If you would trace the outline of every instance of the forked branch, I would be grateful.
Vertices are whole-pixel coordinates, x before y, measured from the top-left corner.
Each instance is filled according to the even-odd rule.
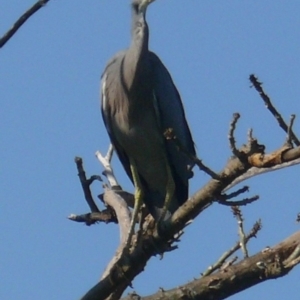
[[[253,74],[249,75],[249,79],[253,86],[257,91],[261,97],[264,102],[266,107],[270,111],[277,121],[280,127],[287,133],[288,133],[289,128],[285,121],[284,120],[281,115],[272,103],[270,98],[269,97],[265,92],[262,87],[262,82],[259,82],[258,78]],[[290,132],[291,138],[295,144],[295,145],[300,146],[300,142],[299,140],[291,129]]]

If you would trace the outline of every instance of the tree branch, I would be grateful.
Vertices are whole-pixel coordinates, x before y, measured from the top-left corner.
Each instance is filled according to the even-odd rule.
[[[294,267],[300,263],[300,230],[294,234],[275,246],[264,250],[251,257],[245,259],[236,264],[211,275],[197,279],[183,286],[169,290],[161,290],[150,296],[137,298],[141,300],[152,300],[156,299],[160,300],[175,299],[196,300],[209,299],[220,300],[225,299],[235,294],[267,280],[279,278],[288,274]],[[129,296],[122,298],[122,300],[134,299]]]
[[[232,211],[238,222],[238,231],[240,238],[240,246],[244,255],[244,259],[245,258],[249,257],[247,246],[246,247],[247,242],[246,235],[244,229],[244,221],[241,210],[240,211],[239,207],[235,206],[236,207],[232,207]]]
[[[122,190],[121,186],[119,185],[115,176],[112,168],[110,163],[112,158],[114,149],[113,148],[112,144],[110,144],[106,156],[103,156],[100,151],[96,151],[95,155],[104,168],[103,175],[105,175],[106,176],[110,186],[112,189],[121,190]]]
[[[77,167],[79,179],[80,179],[81,184],[84,194],[86,201],[88,204],[90,208],[91,212],[100,212],[98,208],[93,199],[90,189],[90,184],[95,180],[100,180],[102,179],[98,176],[93,176],[89,179],[86,178],[86,175],[83,166],[83,162],[81,158],[79,157],[75,157],[75,162]]]
[[[234,254],[237,250],[241,248],[241,244],[239,240],[232,248],[227,251],[219,258],[217,262],[210,266],[202,275],[202,276],[206,276],[210,275],[223,266],[228,258]],[[251,238],[256,237],[258,232],[260,231],[262,227],[261,220],[258,220],[253,226],[253,227],[249,234],[246,235],[245,239],[245,243],[249,243],[248,242]]]
[[[293,157],[300,157],[300,147],[297,148],[293,149],[291,149],[288,154],[287,152],[284,156],[287,158],[287,161],[283,163],[267,168],[263,168],[253,167],[248,170],[243,174],[231,182],[230,186],[229,184],[224,191],[226,191],[230,189],[240,183],[251,178],[252,177],[275,171],[300,164],[300,158],[295,159],[293,160],[289,160]]]
[[[131,221],[131,214],[128,208],[127,204],[122,197],[113,190],[106,188],[104,195],[104,202],[110,207],[112,207],[116,214],[119,225],[120,231],[120,244],[115,254],[110,262],[106,268],[101,278],[104,278],[109,275],[110,271],[113,267],[119,258],[126,243],[130,227]]]
[[[272,103],[270,98],[269,97],[264,91],[262,87],[262,83],[258,81],[258,79],[255,75],[251,74],[249,78],[253,86],[257,91],[261,97],[264,102],[266,107],[270,111],[277,121],[280,127],[287,133],[288,133],[289,129],[288,125],[286,124],[281,115]],[[291,128],[290,133],[291,139],[294,141],[295,145],[300,146],[300,142],[294,133]]]
[[[70,220],[81,223],[84,223],[88,226],[100,222],[109,223],[114,222],[112,223],[116,223],[118,222],[116,218],[114,213],[113,213],[112,209],[106,209],[104,210],[99,212],[95,212],[78,215],[74,214],[72,214],[67,218]]]
[[[228,136],[231,152],[232,150],[233,155],[241,159],[243,159],[243,153],[239,151],[236,147],[236,142],[234,137],[234,133],[236,128],[237,123],[240,117],[240,114],[238,113],[234,113],[233,116],[233,118],[230,124],[230,127]]]
[[[0,40],[0,48],[2,48],[6,43],[17,31],[31,16],[41,8],[46,5],[46,3],[50,1],[51,0],[39,0],[18,19],[13,25],[3,36]]]

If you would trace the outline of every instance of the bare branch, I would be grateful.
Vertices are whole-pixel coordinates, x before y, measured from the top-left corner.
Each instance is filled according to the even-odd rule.
[[[300,246],[299,244],[291,254],[284,262],[285,267],[292,267],[300,263]]]
[[[29,9],[13,24],[12,28],[7,31],[0,40],[0,48],[2,48],[6,43],[17,31],[31,16],[41,8],[45,6],[47,2],[51,1],[49,0],[39,0]]]
[[[134,195],[126,191],[121,190],[117,189],[118,185],[111,189],[120,196],[127,204],[130,208],[133,208],[134,206]],[[98,194],[98,198],[104,203],[104,198],[103,200],[104,194],[100,194],[99,196]]]
[[[244,258],[245,258],[249,257],[248,252],[246,245],[247,242],[246,237],[244,230],[242,213],[238,206],[234,206],[236,207],[232,207],[232,211],[238,222],[238,231],[240,238],[240,244],[242,251],[244,254]]]
[[[124,244],[126,240],[130,227],[131,214],[128,208],[128,206],[125,200],[117,193],[113,190],[106,188],[104,193],[104,197],[103,198],[105,203],[115,211],[116,215],[120,228],[120,240],[121,244]]]
[[[158,299],[162,300],[175,299],[185,299],[189,300],[196,299],[209,299],[220,300],[225,299],[237,293],[268,280],[272,279],[276,279],[286,275],[300,262],[300,232],[297,232],[285,240],[273,247],[266,249],[227,268],[211,275],[202,277],[175,289],[159,291],[151,296],[136,298],[140,300],[153,300]],[[133,299],[129,296],[121,299],[128,300]]]
[[[99,180],[99,176],[92,176],[91,179],[87,179],[86,176],[83,166],[83,163],[82,158],[78,157],[75,157],[75,162],[77,167],[79,179],[80,179],[81,184],[84,194],[86,201],[88,204],[90,208],[91,212],[100,212],[98,208],[93,199],[90,189],[90,185],[95,179]]]
[[[88,226],[92,225],[99,222],[109,223],[114,222],[112,223],[116,223],[118,222],[115,215],[112,211],[111,209],[105,209],[105,210],[98,212],[89,213],[80,215],[71,214],[69,217],[68,215],[68,219],[77,222],[84,223]]]
[[[231,152],[232,150],[233,155],[239,158],[243,159],[242,153],[236,148],[236,142],[234,136],[234,134],[239,117],[240,119],[240,114],[238,113],[234,113],[233,116],[233,118],[230,124],[229,135],[228,135],[230,146]]]
[[[251,127],[248,132],[248,144],[250,145],[253,141],[254,139],[253,134],[253,130]]]
[[[229,267],[232,266],[236,261],[237,263],[238,257],[239,256],[235,256],[233,257],[226,262],[224,262],[224,263],[220,268],[220,270],[225,270]]]
[[[229,194],[221,194],[219,198],[219,199],[224,201],[230,199],[234,198],[240,195],[241,194],[249,191],[249,187],[247,186],[245,186],[241,188],[236,191]]]
[[[255,75],[251,74],[249,78],[253,86],[257,91],[259,93],[267,108],[272,114],[276,119],[280,127],[287,133],[288,131],[288,127],[281,115],[273,105],[269,97],[264,91],[262,87],[262,83],[258,81],[258,79]],[[294,143],[298,146],[300,146],[300,143],[298,139],[294,133],[291,128],[290,133],[290,135]]]
[[[124,199],[117,193],[113,190],[106,188],[103,199],[106,204],[110,207],[112,207],[116,214],[119,225],[120,231],[120,244],[114,256],[106,268],[101,278],[102,279],[109,275],[111,270],[115,265],[118,260],[122,254],[122,250],[124,249],[128,235],[130,227],[131,219],[131,214],[128,208],[128,206]]]
[[[110,145],[107,153],[105,157],[99,152],[101,151],[96,151],[95,155],[104,168],[103,174],[106,176],[111,188],[115,189],[120,190],[122,189],[120,185],[119,185],[115,176],[114,175],[113,170],[110,163],[112,158],[113,152],[113,147],[111,143]]]
[[[223,270],[225,261],[239,249],[241,248],[241,245],[239,240],[234,246],[223,254],[217,261],[217,262],[212,265],[202,274],[200,275],[205,276],[207,276],[211,274],[218,269],[222,267]],[[248,242],[251,238],[256,237],[257,233],[261,230],[262,227],[260,219],[259,221],[255,223],[249,234],[247,235],[245,239],[245,243],[249,243]]]
[[[112,143],[111,145],[110,143],[109,148],[105,157],[105,160],[110,163],[111,162],[114,150]]]
[[[223,199],[218,200],[218,203],[222,204],[220,205],[231,206],[245,206],[252,203],[253,202],[257,201],[260,198],[258,197],[260,196],[256,195],[250,198],[246,198],[241,200],[233,201],[221,200]]]
[[[243,174],[239,177],[232,181],[232,183],[227,186],[224,190],[225,191],[229,190],[230,189],[240,183],[251,178],[252,177],[275,171],[300,164],[300,158],[294,159],[294,161],[292,157],[299,157],[300,148],[298,147],[299,148],[292,149],[283,155],[287,160],[287,161],[277,165],[267,168],[262,168],[254,167],[250,168],[247,172]],[[290,154],[291,156],[288,155]]]
[[[290,122],[288,127],[287,136],[286,143],[290,145],[292,145],[292,130],[294,122],[296,116],[293,113],[290,117]]]
[[[228,195],[223,193],[217,197],[216,198],[218,202],[219,203],[226,206],[244,206],[253,202],[259,199],[259,196],[257,195],[250,198],[246,198],[238,201],[237,200],[233,201],[227,201],[243,193],[248,192],[249,188],[248,186],[244,186],[244,187],[232,193],[228,194]]]

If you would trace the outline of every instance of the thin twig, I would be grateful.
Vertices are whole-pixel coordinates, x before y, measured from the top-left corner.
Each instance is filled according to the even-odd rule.
[[[110,144],[106,155],[105,158],[106,161],[110,163],[111,162],[114,151],[114,148],[112,144]]]
[[[104,168],[103,175],[105,175],[106,176],[111,188],[121,190],[121,186],[119,185],[115,176],[113,172],[113,170],[110,163],[112,158],[113,152],[113,146],[110,144],[107,154],[104,156],[99,152],[101,151],[96,151],[95,155]]]
[[[39,0],[18,19],[13,25],[3,36],[0,40],[0,48],[2,48],[6,43],[17,31],[31,16],[41,8],[48,2],[51,0]]]
[[[253,86],[259,94],[263,100],[267,108],[272,114],[276,119],[280,127],[287,133],[288,131],[288,127],[281,115],[273,105],[269,97],[264,91],[262,87],[262,83],[258,81],[258,79],[255,75],[251,74],[249,78]],[[292,130],[291,129],[290,135],[294,143],[298,146],[300,146],[300,142]]]
[[[221,270],[225,270],[229,267],[233,265],[238,259],[238,256],[235,256],[233,257],[228,261],[223,264],[220,269]]]
[[[287,136],[286,143],[289,143],[287,144],[292,145],[292,130],[295,118],[296,117],[295,114],[292,114],[290,117],[290,122],[288,127]]]
[[[220,179],[219,175],[213,171],[202,162],[202,160],[201,160],[195,156],[193,156],[193,160],[194,162],[199,168],[201,170],[213,178],[213,179],[218,180]]]
[[[95,181],[102,181],[102,180],[101,176],[97,175],[93,175],[88,179],[87,180],[87,184],[90,185]]]
[[[251,127],[248,131],[248,144],[250,145],[253,141],[254,139],[253,134],[253,130]]]
[[[233,118],[230,124],[230,127],[228,137],[230,145],[230,148],[234,156],[241,158],[241,153],[236,147],[236,142],[234,136],[234,134],[239,117],[240,119],[240,114],[238,113],[234,113],[233,116]]]
[[[220,200],[225,201],[236,197],[243,193],[247,192],[249,191],[249,187],[247,186],[245,186],[241,188],[236,191],[229,194],[221,194],[219,198]]]
[[[104,201],[105,204],[113,209],[116,215],[119,224],[120,236],[120,243],[113,257],[107,266],[101,278],[102,279],[109,275],[111,270],[115,265],[122,255],[124,250],[130,229],[131,221],[131,213],[127,201],[121,196],[129,196],[129,193],[123,192],[114,175],[113,170],[111,165],[111,161],[113,153],[113,146],[110,144],[109,148],[106,155],[104,156],[98,151],[96,152],[96,156],[105,169],[103,173],[107,178],[109,185],[104,186],[105,190],[104,194],[99,197]]]
[[[250,198],[246,198],[241,200],[235,201],[220,200],[218,200],[218,204],[219,203],[226,206],[245,206],[249,204],[258,200],[259,198],[259,196],[257,195]]]
[[[238,222],[238,230],[240,238],[240,243],[241,249],[244,254],[244,258],[245,258],[249,257],[248,252],[246,245],[246,237],[243,226],[243,220],[244,222],[241,211],[238,206],[234,206],[236,207],[232,207],[232,211]]]
[[[93,199],[90,189],[90,184],[91,184],[93,180],[98,179],[99,181],[99,176],[95,176],[88,180],[86,177],[85,171],[84,171],[82,158],[78,157],[75,157],[75,162],[77,167],[78,173],[78,174],[81,184],[84,194],[86,201],[88,204],[90,208],[91,212],[100,212],[98,208]]]
[[[200,275],[205,276],[207,276],[211,274],[218,269],[222,267],[227,259],[234,253],[239,249],[241,248],[240,241],[238,241],[234,246],[223,254],[217,261],[217,262],[210,266],[205,272]],[[253,227],[247,236],[246,235],[245,242],[247,243],[251,238],[256,237],[257,233],[261,230],[262,226],[261,222],[259,219],[253,226]]]
[[[72,214],[67,218],[70,220],[81,223],[84,223],[88,226],[95,224],[99,222],[109,223],[113,222],[114,223],[118,223],[118,222],[115,215],[111,209],[106,209],[100,212],[96,212],[78,215],[74,214]]]

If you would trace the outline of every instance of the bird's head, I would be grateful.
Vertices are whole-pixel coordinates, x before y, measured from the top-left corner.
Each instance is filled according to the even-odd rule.
[[[136,14],[140,14],[140,13],[144,15],[146,12],[148,5],[155,1],[156,0],[133,0],[132,2],[132,6]]]

